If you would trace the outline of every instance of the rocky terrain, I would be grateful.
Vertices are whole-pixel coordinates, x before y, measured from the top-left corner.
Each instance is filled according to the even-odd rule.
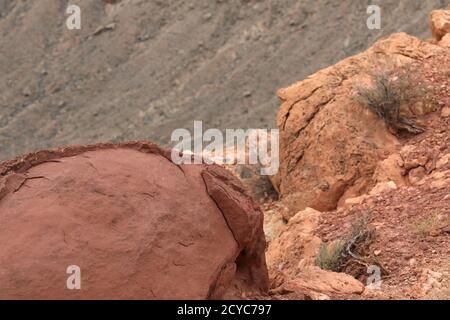
[[[89,25],[80,36],[64,31],[41,42],[43,52],[10,55],[10,59],[46,59],[35,71],[41,79],[35,88],[18,70],[6,72],[0,83],[13,87],[2,96],[3,101],[16,101],[13,108],[2,108],[1,147],[6,146],[5,158],[22,150],[48,145],[125,138],[154,133],[161,141],[174,125],[184,125],[195,116],[217,126],[268,125],[271,107],[277,109],[276,125],[280,131],[280,169],[275,176],[259,176],[258,165],[174,165],[169,151],[147,141],[113,142],[48,149],[19,156],[0,164],[0,242],[0,298],[125,299],[314,299],[450,299],[450,11],[440,1],[424,3],[382,1],[384,8],[402,8],[406,29],[428,24],[429,30],[414,28],[422,38],[403,32],[375,36],[369,49],[347,58],[367,36],[354,34],[342,55],[319,51],[319,41],[341,41],[345,33],[331,30],[335,19],[320,27],[292,20],[297,10],[308,4],[304,19],[310,22],[319,21],[316,4],[329,5],[338,16],[346,2],[287,2],[279,16],[277,2],[242,2],[232,23],[226,19],[230,9],[222,0],[192,7],[180,2],[109,1],[90,5],[102,23]],[[125,17],[133,17],[134,5],[166,8],[176,21],[164,17],[161,29],[122,28]],[[33,26],[27,14],[40,8],[25,2],[5,1],[0,26]],[[192,29],[211,27],[210,33],[192,32],[194,37],[211,36],[192,66],[189,62],[188,48],[198,42],[174,36],[188,26]],[[65,290],[66,266],[78,263],[84,271],[83,282],[89,290]],[[316,65],[307,59],[295,69],[298,50],[295,31],[315,39],[300,58],[317,57]],[[277,91],[282,106],[275,108],[270,97],[265,100],[267,86],[287,81],[294,83]],[[67,80],[52,83],[48,76],[64,65],[69,71]],[[160,56],[153,49],[180,50],[170,46],[171,41],[184,48],[183,54]],[[280,27],[280,34],[258,32],[251,23],[270,29]],[[79,71],[84,80],[71,73],[82,55],[85,65]],[[130,41],[126,47],[113,47],[115,36]],[[243,58],[240,54],[254,50],[266,58]],[[154,102],[135,119],[131,114],[150,101]],[[252,73],[257,63],[273,63],[275,72],[266,66]],[[103,53],[106,71],[98,69],[98,53]],[[53,2],[43,1],[45,9],[63,10]],[[249,32],[241,34],[237,28],[246,25]],[[124,78],[120,72],[126,70],[135,76]],[[144,120],[150,118],[147,129],[140,130]],[[114,67],[110,66],[112,53],[117,54]],[[191,13],[185,16],[180,13],[188,7]],[[123,52],[129,54],[125,60],[118,59]],[[201,107],[185,110],[195,102]],[[10,65],[2,62],[2,69],[9,70]],[[151,91],[157,81],[159,91]],[[254,9],[261,15],[249,14]]]
[[[2,0],[0,6],[0,160],[5,160],[26,152],[63,145],[139,139],[150,140],[165,146],[170,146],[170,134],[176,128],[192,128],[193,120],[202,120],[205,127],[226,128],[259,128],[276,127],[275,117],[278,107],[276,90],[367,48],[379,38],[400,31],[423,38],[430,36],[426,21],[428,11],[448,5],[447,0],[366,0],[362,1],[344,0],[272,0],[268,1],[254,0],[147,1],[141,0],[103,1],[79,0],[69,2],[81,7],[81,30],[67,30],[65,12],[69,1],[42,0],[38,1]],[[370,31],[366,25],[368,4],[379,4],[382,10],[382,29]]]
[[[273,180],[280,196],[279,201],[265,201],[265,228],[270,240],[267,252],[267,261],[271,280],[272,298],[284,299],[450,299],[450,42],[450,10],[441,10],[430,13],[430,26],[436,38],[424,41],[402,33],[392,35],[377,42],[369,50],[340,62],[278,92],[283,103],[278,114],[278,124],[281,131],[281,171]],[[412,134],[403,127],[392,128],[391,124],[354,98],[360,82],[377,91],[368,69],[385,74],[393,67],[394,80],[385,89],[392,95],[397,85],[405,92],[412,89],[416,94],[409,100],[399,103],[399,113],[406,119],[423,129],[422,133]],[[374,266],[380,271],[380,288],[366,287]],[[403,72],[407,72],[408,82],[402,82]]]

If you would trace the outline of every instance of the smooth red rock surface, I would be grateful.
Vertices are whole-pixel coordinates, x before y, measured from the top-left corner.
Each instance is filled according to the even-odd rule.
[[[236,178],[218,166],[188,165],[177,166],[170,161],[170,153],[150,143],[132,142],[123,144],[106,144],[65,148],[49,151],[43,151],[0,164],[0,298],[51,299],[197,299],[241,297],[242,292],[262,293],[267,290],[268,280],[264,254],[265,243],[262,226],[262,215],[259,209],[245,193]],[[65,269],[70,265],[78,265],[81,269],[81,290],[69,290],[66,286],[68,275]]]

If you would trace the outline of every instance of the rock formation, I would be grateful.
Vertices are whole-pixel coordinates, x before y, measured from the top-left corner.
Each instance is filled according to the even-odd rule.
[[[450,197],[450,55],[447,25],[448,11],[440,10],[430,13],[430,26],[435,39],[423,41],[402,33],[382,39],[366,52],[342,61],[278,92],[283,102],[278,115],[281,141],[280,149],[281,171],[272,180],[280,195],[280,201],[265,205],[265,229],[270,237],[267,256],[272,298],[277,299],[449,299],[450,277],[449,269]],[[357,84],[370,84],[367,76],[380,67],[397,71],[399,76],[390,78],[396,84],[405,69],[412,78],[406,90],[422,87],[424,93],[413,100],[403,101],[398,105],[404,123],[419,122],[424,132],[401,134],[390,129],[389,122],[374,110],[363,105],[353,98]],[[372,286],[374,270],[378,270],[379,286]]]
[[[449,6],[449,10],[433,10],[429,15],[429,24],[433,37],[438,41],[442,40],[443,38],[446,34],[450,33],[450,4]]]
[[[429,24],[433,38],[426,41],[401,33],[382,38],[365,52],[344,60],[278,92],[282,103],[277,119],[280,135],[280,172],[269,178],[258,174],[261,165],[177,165],[170,161],[170,152],[147,142],[111,143],[69,147],[37,152],[0,164],[0,299],[211,299],[234,298],[303,299],[450,299],[449,237],[450,233],[450,20],[448,10],[435,10],[429,14]],[[210,89],[186,76],[180,86],[201,97]],[[74,265],[81,271],[79,290],[70,288]],[[156,90],[164,98],[152,106],[157,110],[176,100]],[[149,35],[140,33],[136,39],[141,48]],[[23,97],[33,97],[33,88],[23,88]],[[127,7],[107,5],[110,14]],[[247,99],[255,95],[251,90],[244,90],[242,98]],[[367,88],[366,101],[359,99],[361,88]],[[202,156],[212,159],[223,155],[205,152]],[[161,126],[152,126],[152,131],[164,136]],[[119,132],[127,114],[120,113]],[[141,112],[144,120],[155,110]],[[97,30],[124,31],[103,26]],[[230,64],[218,55],[226,70]],[[163,111],[153,122],[166,118]],[[215,20],[208,12],[202,19]],[[8,136],[8,146],[13,145],[13,136]],[[414,95],[401,94],[412,88]],[[50,124],[47,129],[54,132],[57,127]],[[92,116],[97,117],[99,108],[94,108]],[[137,132],[137,127],[129,126],[127,130]],[[142,64],[136,62],[135,69],[140,71]],[[257,31],[252,37],[261,42]]]
[[[117,143],[62,148],[30,154],[0,165],[0,243],[0,298],[25,299],[182,299],[241,298],[241,294],[261,294],[267,290],[268,282],[264,253],[265,247],[261,212],[242,188],[238,180],[225,170],[215,165],[174,165],[170,160],[170,152],[146,142]],[[81,274],[81,289],[67,290],[66,282],[70,275],[65,272],[70,265],[80,266]]]
[[[448,55],[448,49],[407,35],[402,32],[380,40],[370,49],[360,54],[342,61],[284,89],[277,91],[282,103],[276,122],[280,130],[280,171],[273,181],[285,204],[289,207],[293,214],[307,207],[322,211],[334,209],[348,198],[355,197],[367,192],[374,187],[379,176],[374,175],[379,162],[388,158],[401,144],[398,137],[392,134],[381,118],[354,100],[355,84],[367,82],[367,74],[372,70],[394,66],[399,69],[408,65],[414,65],[414,73]],[[419,102],[415,105],[402,105],[400,111],[415,117],[424,115],[436,109],[436,104]],[[442,69],[440,77],[447,77]]]

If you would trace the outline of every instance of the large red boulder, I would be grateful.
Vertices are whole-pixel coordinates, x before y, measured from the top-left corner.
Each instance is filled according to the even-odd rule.
[[[431,63],[430,60],[449,54],[447,49],[401,33],[381,39],[366,51],[343,60],[335,65],[319,71],[306,79],[278,91],[282,104],[278,113],[277,122],[280,132],[280,170],[272,180],[283,202],[290,209],[290,216],[308,207],[321,211],[332,211],[339,205],[343,205],[346,199],[357,197],[368,192],[379,182],[376,173],[378,164],[398,149],[402,142],[391,132],[383,119],[354,99],[357,85],[368,80],[368,72],[382,68],[387,71],[390,65],[399,69],[408,65],[413,65],[415,71],[424,70],[417,67]],[[418,117],[434,111],[434,104],[425,102],[422,107],[406,104],[402,106],[401,112],[410,113]]]
[[[170,161],[170,153],[150,143],[132,142],[120,144],[104,144],[63,148],[32,154],[0,164],[0,298],[49,299],[187,299],[240,298],[243,293],[264,293],[269,285],[264,254],[265,246],[261,212],[242,188],[238,180],[219,166],[193,165],[176,165]],[[68,266],[80,267],[80,289],[68,289],[67,283],[76,284],[74,268],[67,271]]]

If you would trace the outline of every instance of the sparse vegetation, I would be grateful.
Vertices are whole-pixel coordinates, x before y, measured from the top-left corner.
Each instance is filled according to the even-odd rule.
[[[434,230],[438,229],[443,226],[443,224],[439,217],[439,214],[435,212],[431,214],[427,217],[423,219],[412,222],[409,226],[410,231],[415,234],[423,237],[428,235]]]
[[[322,243],[315,261],[316,265],[322,269],[327,270],[338,272],[343,264],[345,257],[344,255],[346,246],[346,242],[342,240],[338,240],[330,243],[331,244]]]
[[[367,228],[368,215],[363,215],[362,217],[352,224],[351,230],[350,234],[342,239],[333,241],[328,244],[322,243],[315,261],[316,265],[323,269],[338,272],[340,272],[349,260],[356,260],[361,261],[365,258],[359,255],[364,255],[364,252],[358,252],[360,248],[364,251],[364,249],[370,243],[373,238],[373,232]]]
[[[370,77],[370,84],[356,84],[356,92],[354,99],[374,112],[386,122],[387,126],[395,132],[405,131],[409,133],[416,134],[424,132],[424,128],[416,124],[414,120],[401,114],[401,105],[403,102],[411,104],[419,101],[425,103],[428,92],[432,89],[426,88],[413,80],[412,75],[414,71],[406,67],[400,68],[386,64],[384,67],[377,70],[371,70],[367,72]]]

